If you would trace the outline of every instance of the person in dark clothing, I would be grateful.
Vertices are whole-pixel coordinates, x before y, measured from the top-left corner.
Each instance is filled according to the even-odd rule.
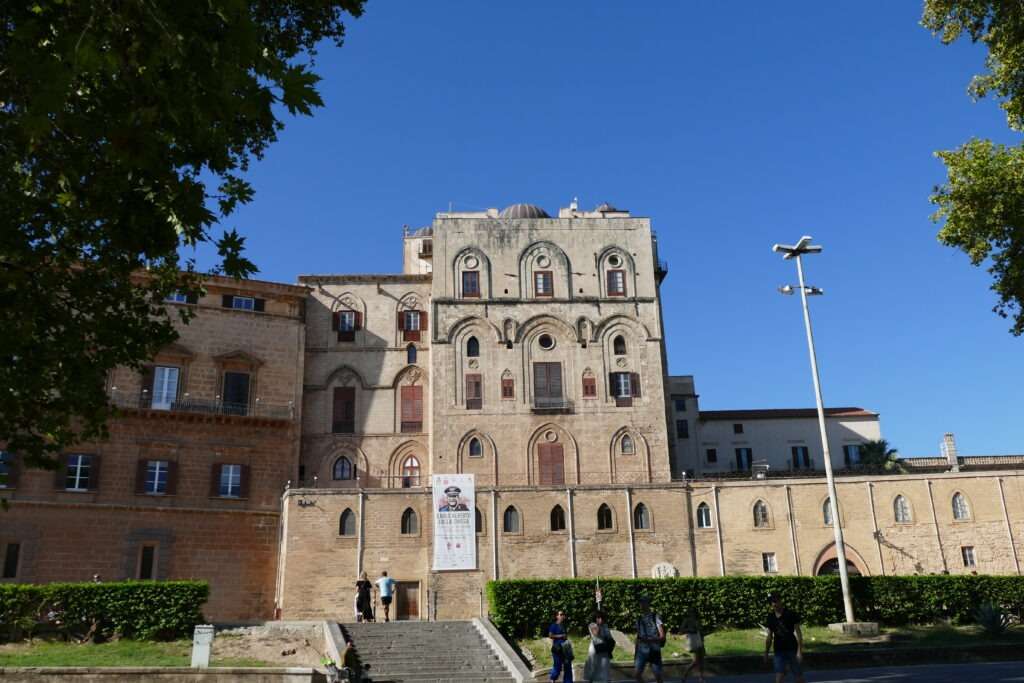
[[[550,674],[550,681],[556,682],[561,672],[563,678],[563,683],[573,683],[572,659],[573,659],[571,645],[568,640],[567,630],[564,624],[567,614],[562,610],[557,610],[555,617],[555,622],[549,626],[547,634],[552,643],[551,650],[553,664]]]
[[[357,620],[365,622],[373,621],[374,617],[371,602],[371,594],[372,584],[368,579],[366,572],[363,572],[356,584],[357,592],[357,603],[358,615]]]
[[[793,675],[796,683],[805,683],[802,667],[802,633],[800,629],[800,616],[784,607],[780,594],[774,593],[769,596],[772,609],[768,616],[766,624],[768,633],[765,644],[765,662],[767,663],[770,650],[774,644],[774,661],[775,683],[784,683],[787,668]]]

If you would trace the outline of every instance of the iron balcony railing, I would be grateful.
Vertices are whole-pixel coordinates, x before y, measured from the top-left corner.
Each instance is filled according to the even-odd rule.
[[[537,412],[553,412],[557,411],[564,412],[571,412],[573,409],[573,402],[565,397],[548,397],[534,396],[532,408]]]
[[[170,402],[154,402],[152,394],[146,391],[139,394],[119,391],[115,388],[109,392],[110,403],[116,407],[143,410],[258,417],[291,420],[295,418],[295,407],[293,403],[283,404],[269,403],[258,398],[248,403],[230,402],[217,398],[213,399],[195,398],[187,395]]]

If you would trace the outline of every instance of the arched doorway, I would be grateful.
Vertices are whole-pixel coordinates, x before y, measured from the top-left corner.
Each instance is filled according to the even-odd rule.
[[[817,570],[817,576],[837,575],[839,572],[839,564],[837,558],[833,558],[824,562]],[[847,571],[849,576],[859,576],[861,573],[856,564],[847,559]]]
[[[815,562],[813,575],[818,576],[836,575],[839,571],[839,565],[837,560],[835,543],[831,543],[820,552]],[[849,544],[845,544],[845,550],[848,574],[853,576],[870,575],[867,563],[857,550]]]

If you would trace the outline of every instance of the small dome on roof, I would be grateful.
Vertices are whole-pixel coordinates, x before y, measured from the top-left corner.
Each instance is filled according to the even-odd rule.
[[[622,211],[607,202],[605,202],[596,207],[595,211],[604,213],[611,212],[617,212]]]
[[[503,209],[498,216],[501,218],[520,219],[551,218],[544,209],[532,204],[514,204]]]

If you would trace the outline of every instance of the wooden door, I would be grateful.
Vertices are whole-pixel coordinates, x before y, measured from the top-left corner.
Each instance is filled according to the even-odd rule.
[[[538,483],[542,485],[560,485],[565,483],[564,472],[564,457],[562,444],[556,443],[540,443],[538,447]]]
[[[396,582],[395,593],[395,620],[418,620],[420,617],[419,606],[419,582],[408,582],[401,581]]]

